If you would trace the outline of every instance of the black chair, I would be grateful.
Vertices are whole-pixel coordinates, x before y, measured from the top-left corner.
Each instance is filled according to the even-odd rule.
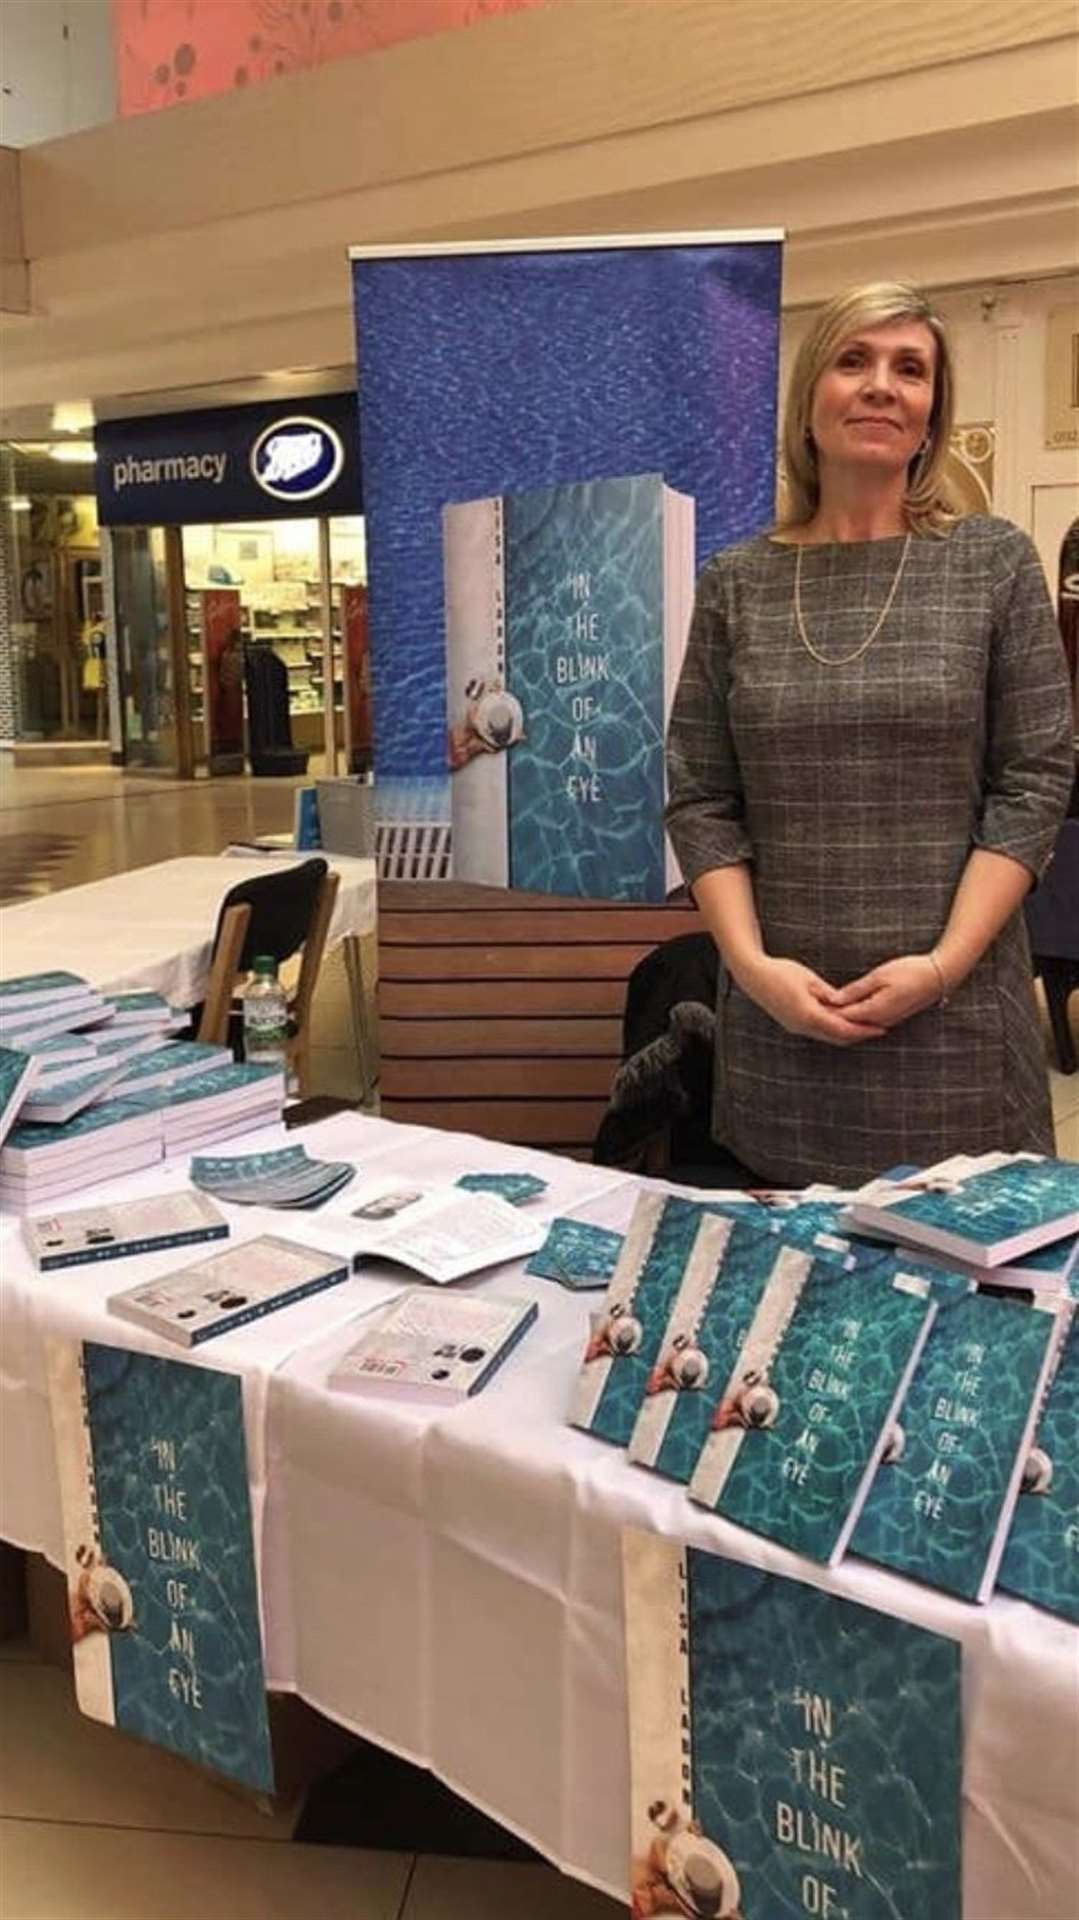
[[[623,1059],[593,1146],[593,1160],[700,1187],[739,1187],[757,1184],[756,1177],[711,1137],[716,1001],[720,973],[715,941],[707,933],[688,933],[662,943],[637,964],[628,978],[623,1023]]]
[[[1039,884],[1024,903],[1034,971],[1042,977],[1059,1068],[1064,1075],[1076,1072],[1076,1053],[1068,1016],[1068,999],[1079,987],[1079,818],[1067,818],[1062,825],[1051,864]]]
[[[232,1001],[236,981],[251,970],[255,957],[271,956],[279,966],[302,948],[315,922],[328,866],[325,860],[317,856],[298,864],[240,881],[230,889],[221,902],[211,956],[211,993],[193,1016],[193,1025],[199,1040],[220,1045],[228,1039],[235,1045],[240,1036]],[[246,907],[249,916],[240,941],[228,938],[236,923],[233,909]],[[229,981],[221,981],[218,957],[225,959]]]
[[[309,754],[292,746],[288,670],[270,644],[265,642],[248,642],[244,650],[244,670],[248,725],[248,752],[252,773],[257,776],[306,775]]]

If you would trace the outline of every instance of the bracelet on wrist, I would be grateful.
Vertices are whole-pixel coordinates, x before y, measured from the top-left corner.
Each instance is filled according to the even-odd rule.
[[[931,950],[926,956],[933,967],[937,977],[939,988],[939,994],[936,1006],[942,1008],[948,1005],[950,996],[946,978],[935,951]]]

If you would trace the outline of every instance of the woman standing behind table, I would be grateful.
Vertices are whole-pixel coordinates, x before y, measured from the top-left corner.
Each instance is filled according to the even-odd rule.
[[[957,518],[940,497],[952,421],[954,373],[943,323],[916,290],[883,283],[842,294],[821,313],[801,347],[792,374],[783,436],[792,512],[784,526],[718,554],[704,568],[668,737],[668,827],[678,859],[722,958],[717,1025],[715,1137],[760,1177],[793,1185],[820,1179],[851,1185],[902,1161],[925,1165],[957,1151],[1053,1150],[1052,1112],[1020,903],[1049,859],[1074,774],[1070,705],[1060,641],[1037,551],[1025,533],[998,517]]]

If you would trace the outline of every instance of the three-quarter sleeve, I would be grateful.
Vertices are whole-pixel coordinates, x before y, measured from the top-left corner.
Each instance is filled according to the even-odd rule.
[[[744,795],[728,714],[729,642],[724,584],[719,562],[712,560],[700,575],[685,657],[672,708],[667,738],[667,828],[686,883],[690,884],[709,870],[750,860],[753,850],[744,824]]]
[[[1037,879],[1050,861],[1075,774],[1071,703],[1064,652],[1038,552],[1028,535],[1013,527],[1003,555],[1008,569],[997,590],[987,689],[986,755],[982,811],[974,836],[975,846],[1008,855],[1025,864]]]

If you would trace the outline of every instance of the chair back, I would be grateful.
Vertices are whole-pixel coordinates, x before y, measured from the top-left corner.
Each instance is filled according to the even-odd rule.
[[[1035,957],[1079,960],[1079,818],[1067,818],[1062,824],[1051,863],[1036,888],[1027,897],[1024,908],[1031,949]]]
[[[238,974],[240,957],[251,916],[251,907],[245,902],[223,905],[215,935],[210,976],[204,1001],[199,1012],[195,1038],[202,1044],[224,1045],[228,1038],[232,998]]]
[[[300,950],[307,939],[314,920],[320,891],[328,869],[326,860],[316,857],[293,866],[240,881],[230,889],[222,901],[214,943],[214,957],[222,936],[224,919],[230,909],[238,905],[248,905],[250,914],[237,964],[240,972],[250,971],[256,956],[272,956],[278,966]]]

